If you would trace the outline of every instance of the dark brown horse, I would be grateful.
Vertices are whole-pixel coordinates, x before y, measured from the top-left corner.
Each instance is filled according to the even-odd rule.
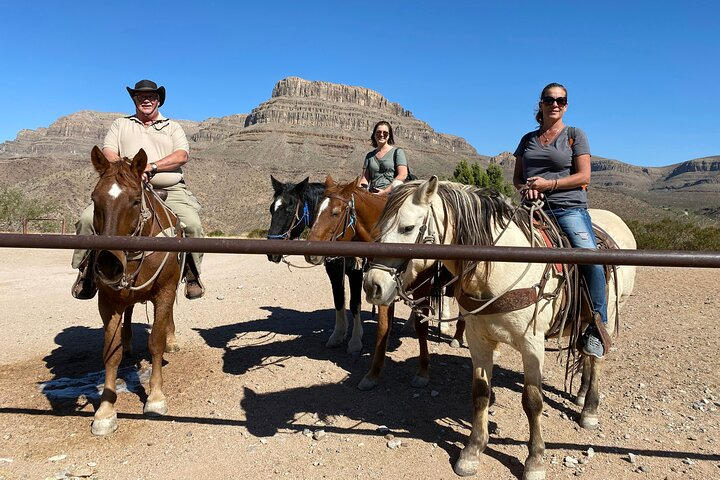
[[[133,304],[149,301],[154,305],[154,320],[148,346],[152,359],[152,370],[149,393],[143,411],[148,415],[165,415],[168,409],[166,399],[162,389],[162,370],[163,352],[177,350],[174,332],[173,305],[181,272],[178,254],[167,252],[101,250],[95,252],[95,273],[99,293],[98,306],[104,327],[104,340],[103,357],[105,368],[105,379],[100,405],[94,416],[91,432],[96,435],[107,435],[117,430],[117,415],[115,410],[117,370],[124,354],[131,354],[131,321]],[[145,187],[141,180],[148,158],[142,148],[132,160],[126,158],[115,162],[109,162],[96,145],[91,154],[92,163],[100,178],[92,193],[94,208],[94,227],[97,235],[122,236],[156,236],[181,237],[182,233],[177,217],[166,207],[153,191]]]
[[[358,179],[346,184],[336,184],[330,175],[326,178],[324,198],[320,201],[308,240],[333,241],[357,241],[374,242],[377,236],[375,226],[387,202],[387,196],[373,194],[359,186]],[[362,390],[373,389],[378,383],[378,378],[384,365],[387,343],[394,314],[394,303],[378,306],[378,322],[372,366],[358,386]],[[428,332],[428,323],[413,315],[414,324],[418,337],[420,350],[418,371],[410,384],[415,387],[425,387],[429,382],[429,354],[427,342]],[[428,271],[414,283],[420,287],[414,293],[416,298],[429,296],[430,290],[430,281],[433,272]],[[320,265],[325,258],[307,255],[306,259],[309,263]],[[459,322],[455,339],[462,342],[464,323]]]

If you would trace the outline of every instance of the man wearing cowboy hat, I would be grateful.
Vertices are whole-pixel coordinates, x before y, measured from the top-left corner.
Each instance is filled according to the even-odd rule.
[[[152,80],[139,80],[134,88],[126,87],[137,111],[133,115],[116,119],[111,126],[104,140],[103,153],[109,161],[117,161],[124,157],[133,158],[141,148],[148,154],[148,161],[143,177],[155,187],[167,190],[168,194],[165,203],[176,214],[183,225],[187,237],[204,237],[203,231],[199,216],[200,204],[187,187],[183,178],[182,166],[188,162],[189,146],[187,138],[182,128],[178,123],[163,116],[158,110],[164,103],[166,94],[164,85],[159,87]],[[89,299],[95,295],[96,289],[92,276],[92,260],[85,250],[76,250],[73,256],[72,266],[81,270],[72,289],[73,297],[81,299]],[[199,278],[202,253],[191,253],[185,269],[186,275],[185,296],[191,300],[204,296],[204,288]],[[76,225],[77,234],[93,235],[93,203],[83,211]]]

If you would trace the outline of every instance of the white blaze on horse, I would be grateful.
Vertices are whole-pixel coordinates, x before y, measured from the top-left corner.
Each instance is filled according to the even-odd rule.
[[[476,474],[480,463],[480,454],[488,444],[488,408],[490,400],[493,353],[499,343],[507,343],[522,354],[524,377],[522,403],[530,425],[529,454],[526,460],[523,478],[535,480],[546,477],[543,463],[544,445],[540,424],[543,402],[541,382],[546,335],[557,313],[564,307],[565,293],[559,286],[563,279],[554,269],[543,263],[444,261],[445,266],[454,274],[462,276],[455,294],[479,299],[478,304],[490,299],[513,297],[512,291],[536,291],[532,304],[510,311],[489,307],[474,314],[461,307],[466,323],[466,336],[473,363],[473,398],[474,410],[470,437],[454,467],[456,473],[463,476]],[[433,242],[439,244],[491,245],[528,247],[539,244],[530,240],[531,233],[525,212],[525,228],[513,207],[501,196],[461,184],[439,181],[434,176],[428,181],[406,183],[392,193],[378,225],[381,231],[381,242],[398,243]],[[376,259],[366,275],[364,287],[368,301],[378,304],[387,304],[394,299],[399,285],[409,285],[433,260]],[[581,357],[583,372],[578,402],[584,404],[580,420],[582,427],[595,428],[598,424],[597,409],[599,401],[598,382],[602,361],[591,357]],[[617,307],[627,299],[634,286],[635,267],[624,266],[616,269],[617,274],[608,276],[609,331],[613,331]],[[609,211],[590,210],[593,222],[604,230],[623,249],[636,249],[634,237],[623,221]],[[583,322],[590,321],[589,309],[583,308]],[[541,287],[543,275],[548,281]]]

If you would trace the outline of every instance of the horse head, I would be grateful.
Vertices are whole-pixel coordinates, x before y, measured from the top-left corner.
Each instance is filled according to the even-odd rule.
[[[93,223],[96,234],[114,236],[125,236],[138,234],[142,226],[141,216],[143,191],[141,183],[141,179],[147,163],[147,154],[141,149],[132,160],[126,158],[112,162],[107,159],[99,147],[95,146],[91,154],[92,163],[100,178],[93,191],[91,197],[94,204],[94,216]],[[117,285],[124,273],[127,263],[126,253],[118,250],[99,250],[95,266],[95,272],[99,281],[107,285]]]
[[[271,181],[274,192],[272,202],[269,208],[271,216],[271,222],[267,235],[267,239],[297,239],[306,227],[310,225],[310,212],[305,197],[309,181],[309,176],[297,184],[280,182],[271,175]],[[268,259],[276,263],[280,262],[282,255],[268,254]]]
[[[406,183],[393,190],[377,224],[379,231],[379,241],[386,243],[443,243],[442,239],[446,239],[445,214],[438,192],[439,182],[437,176],[432,176],[429,180]],[[384,258],[376,258],[371,263],[364,282],[364,288],[367,300],[372,303],[382,305],[391,303],[395,298],[398,280],[405,285],[411,285],[419,274],[435,263],[433,259],[417,259],[413,260]]]
[[[353,240],[374,241],[374,225],[386,201],[386,197],[381,197],[370,193],[359,185],[359,178],[345,184],[337,184],[332,177],[328,175],[326,179],[324,196],[319,204],[315,220],[307,240],[320,241],[349,241]],[[306,255],[306,261],[317,266],[323,262],[324,257],[318,256]]]

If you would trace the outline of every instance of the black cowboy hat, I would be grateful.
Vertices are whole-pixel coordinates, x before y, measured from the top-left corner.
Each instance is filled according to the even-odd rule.
[[[162,106],[165,100],[166,93],[165,91],[165,87],[163,86],[158,87],[156,83],[150,80],[145,79],[137,82],[134,89],[127,87],[126,88],[132,99],[137,92],[154,92],[158,94],[159,98],[159,106]]]

